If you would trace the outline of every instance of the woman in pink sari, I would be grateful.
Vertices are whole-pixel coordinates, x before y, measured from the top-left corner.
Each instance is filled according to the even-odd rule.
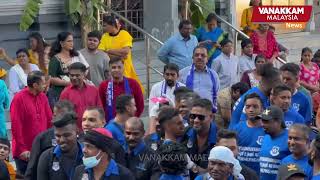
[[[252,33],[251,37],[250,37],[253,43],[253,53],[256,54],[263,54],[266,58],[268,63],[273,63],[278,55],[279,52],[277,43],[275,37],[272,32],[267,29],[269,29],[269,25],[267,24],[260,24],[257,30]]]

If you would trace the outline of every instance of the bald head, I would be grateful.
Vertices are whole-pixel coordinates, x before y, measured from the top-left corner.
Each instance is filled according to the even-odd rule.
[[[130,149],[133,149],[141,143],[145,132],[144,128],[144,124],[143,123],[139,118],[135,117],[132,117],[128,119],[125,124],[125,133],[126,139]]]

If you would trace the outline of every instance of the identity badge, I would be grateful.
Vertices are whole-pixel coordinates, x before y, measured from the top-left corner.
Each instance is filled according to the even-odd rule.
[[[157,143],[152,143],[151,145],[151,149],[155,150],[156,151],[158,147]]]
[[[57,161],[53,162],[52,167],[52,168],[54,171],[58,171],[60,168],[59,162],[55,162]]]
[[[51,142],[53,147],[55,147],[57,144],[57,140],[56,139],[52,139]]]

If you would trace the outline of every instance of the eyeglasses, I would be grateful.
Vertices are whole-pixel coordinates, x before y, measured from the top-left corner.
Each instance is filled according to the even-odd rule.
[[[190,114],[189,117],[190,119],[194,119],[199,118],[197,119],[201,121],[205,120],[206,115],[205,117],[205,115],[195,114]]]

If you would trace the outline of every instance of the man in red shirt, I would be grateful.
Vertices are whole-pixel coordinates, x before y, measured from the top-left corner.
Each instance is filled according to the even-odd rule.
[[[112,80],[106,80],[101,83],[99,89],[100,96],[106,115],[106,121],[108,122],[114,118],[115,116],[115,105],[116,99],[119,95],[124,94],[131,94],[134,98],[136,105],[137,110],[135,114],[138,118],[141,115],[144,109],[144,101],[142,92],[140,87],[137,81],[133,79],[125,77],[123,74],[124,70],[124,61],[119,58],[112,58],[109,62],[110,71],[111,71]]]
[[[15,95],[12,101],[11,105],[10,110],[12,133],[12,152],[17,168],[19,174],[24,174],[30,157],[30,152],[33,140],[38,134],[47,129],[51,126],[52,114],[46,95],[43,92],[46,86],[45,77],[43,73],[39,71],[34,71],[28,74],[27,83],[28,87],[24,89]]]
[[[68,67],[69,77],[70,77],[71,85],[67,86],[62,92],[60,96],[60,100],[67,100],[73,103],[75,107],[74,109],[77,114],[77,125],[79,129],[82,129],[82,117],[85,110],[89,107],[101,107],[101,103],[98,90],[95,86],[91,85],[88,84],[84,82],[86,70],[86,66],[80,62],[75,62]]]

